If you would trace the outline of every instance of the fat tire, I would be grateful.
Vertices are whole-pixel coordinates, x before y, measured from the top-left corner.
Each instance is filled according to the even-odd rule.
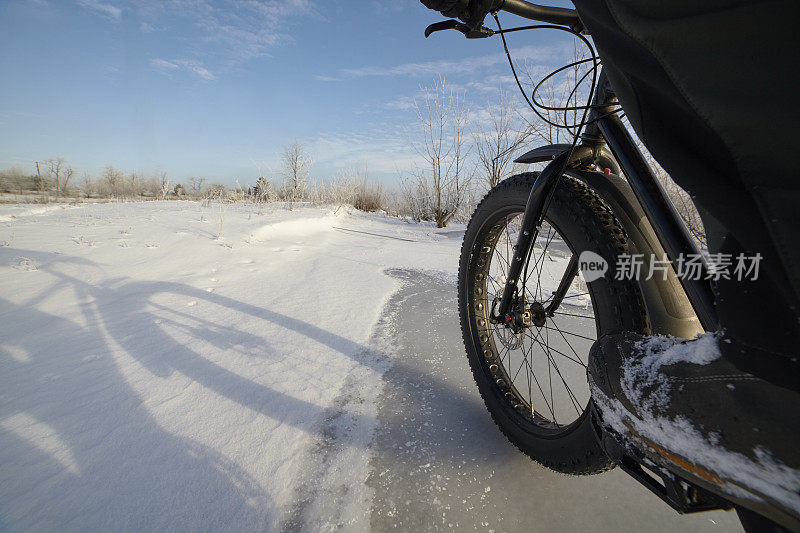
[[[523,452],[541,464],[558,472],[575,475],[595,474],[613,468],[613,464],[597,443],[592,424],[589,404],[578,419],[557,437],[542,434],[530,420],[522,417],[505,396],[508,389],[497,383],[497,373],[490,370],[494,343],[486,341],[487,331],[491,337],[488,321],[477,322],[485,315],[485,302],[475,291],[486,284],[479,276],[488,270],[486,254],[490,265],[494,246],[491,240],[491,230],[508,210],[523,211],[537,173],[530,172],[513,176],[500,183],[486,195],[477,207],[467,227],[460,255],[458,292],[461,329],[470,366],[480,393],[493,420],[508,440]],[[621,225],[609,207],[594,190],[576,178],[565,174],[560,180],[545,218],[558,229],[574,253],[590,250],[608,261],[610,274],[588,284],[599,335],[622,331],[650,333],[645,307],[636,281],[614,279],[617,256],[628,251],[627,239]],[[492,251],[487,253],[487,245],[491,245]]]

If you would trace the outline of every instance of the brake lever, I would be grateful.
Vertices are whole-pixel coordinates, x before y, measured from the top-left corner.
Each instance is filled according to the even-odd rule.
[[[494,35],[495,31],[482,26],[476,30],[472,30],[468,25],[453,19],[448,20],[432,24],[427,27],[425,31],[425,37],[427,38],[435,32],[440,31],[453,29],[462,33],[466,38],[471,39],[486,38]]]

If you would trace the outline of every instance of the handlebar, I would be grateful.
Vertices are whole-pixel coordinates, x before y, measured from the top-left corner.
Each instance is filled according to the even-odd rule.
[[[440,11],[451,19],[429,25],[425,32],[426,38],[436,31],[456,29],[470,39],[490,37],[496,33],[492,30],[483,26],[485,16],[489,13],[495,13],[501,10],[532,20],[562,26],[566,26],[579,33],[586,33],[576,11],[572,9],[539,5],[530,3],[524,0],[449,0],[443,3],[436,0],[422,0],[423,4],[439,11],[443,4],[448,8]],[[469,9],[472,4],[476,12],[470,13]],[[462,23],[455,19],[456,15],[467,24]]]
[[[504,0],[501,4],[498,9],[532,20],[559,25],[568,26],[572,28],[582,27],[577,11],[573,9],[545,6],[530,3],[524,0]]]

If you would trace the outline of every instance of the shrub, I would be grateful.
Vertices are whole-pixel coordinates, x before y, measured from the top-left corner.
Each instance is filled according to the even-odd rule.
[[[382,210],[385,205],[385,199],[382,185],[380,183],[376,184],[368,184],[365,180],[359,184],[353,199],[353,207],[359,210],[367,212],[372,212]]]

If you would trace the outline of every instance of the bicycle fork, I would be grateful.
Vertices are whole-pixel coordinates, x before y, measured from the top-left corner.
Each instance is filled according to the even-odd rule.
[[[547,207],[558,185],[559,179],[566,169],[569,162],[570,151],[568,150],[553,159],[543,170],[536,179],[530,193],[524,212],[520,232],[514,250],[514,254],[507,273],[507,278],[501,299],[497,308],[497,315],[492,317],[499,322],[510,323],[512,319],[510,312],[519,280],[542,225]],[[570,262],[562,280],[553,296],[553,304],[548,308],[549,312],[562,300],[578,270],[577,260],[573,257]]]

